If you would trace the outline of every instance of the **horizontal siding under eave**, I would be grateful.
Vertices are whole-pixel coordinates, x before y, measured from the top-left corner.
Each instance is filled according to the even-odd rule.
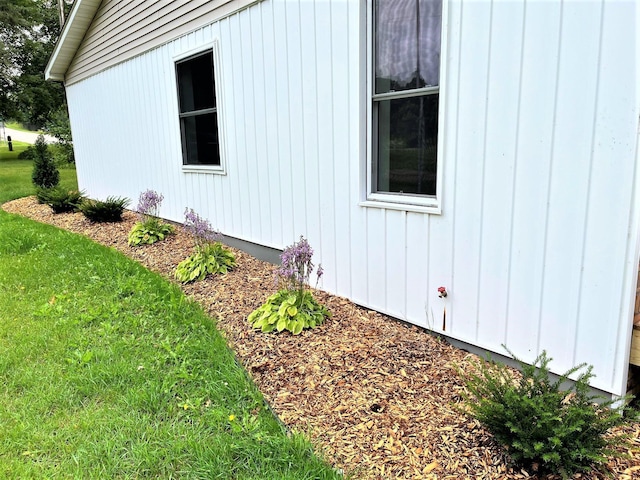
[[[223,0],[209,1],[205,0],[155,1],[131,2],[121,8],[122,1],[108,0],[101,6],[75,55],[65,76],[65,84],[70,85],[128,59],[132,58],[189,32],[239,11],[261,0]]]

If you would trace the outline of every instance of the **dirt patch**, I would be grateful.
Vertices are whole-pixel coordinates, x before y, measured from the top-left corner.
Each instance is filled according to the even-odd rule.
[[[217,325],[279,418],[291,429],[306,433],[335,467],[353,472],[356,479],[451,479],[475,478],[490,479],[561,478],[557,476],[540,477],[510,467],[506,455],[479,424],[460,412],[462,381],[456,371],[456,365],[464,371],[476,357],[456,348],[416,327],[407,326],[376,312],[362,308],[343,298],[316,291],[317,299],[331,310],[332,318],[316,329],[294,336],[288,333],[264,334],[254,331],[245,318],[274,291],[273,266],[233,248],[239,267],[227,275],[214,277],[183,287],[185,293],[198,301],[218,321]],[[33,196],[4,204],[4,210],[81,234],[118,250],[171,280],[176,265],[191,253],[193,242],[180,228],[164,241],[150,246],[132,247],[127,246],[127,235],[137,219],[135,214],[126,211],[123,223],[93,224],[77,213],[54,215],[47,206],[38,205]],[[640,425],[636,423],[618,429],[632,436],[635,445],[627,458],[610,458],[608,466],[616,479],[640,478]],[[605,478],[595,474],[574,476],[585,480]]]

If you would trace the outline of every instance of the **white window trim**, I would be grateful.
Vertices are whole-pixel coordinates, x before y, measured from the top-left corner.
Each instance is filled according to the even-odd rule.
[[[446,95],[447,74],[446,61],[448,53],[448,0],[443,0],[442,9],[441,44],[441,58],[439,90],[438,133],[437,145],[438,159],[436,177],[436,195],[432,196],[396,193],[376,192],[373,186],[373,170],[376,166],[377,159],[374,158],[376,135],[374,131],[373,116],[373,99],[397,95],[395,92],[391,94],[375,94],[373,89],[374,83],[374,62],[373,53],[374,37],[373,0],[368,0],[366,4],[366,59],[366,82],[367,86],[366,97],[367,128],[366,139],[367,144],[366,165],[366,186],[365,199],[358,204],[363,207],[369,207],[435,214],[442,214],[442,199],[444,160],[444,107]],[[409,96],[422,92],[409,92]]]
[[[186,58],[211,51],[213,55],[213,62],[215,89],[214,93],[216,100],[216,110],[218,126],[218,134],[220,154],[220,165],[185,165],[183,155],[181,152],[180,161],[181,171],[184,173],[204,173],[222,175],[226,175],[227,153],[226,130],[223,80],[220,68],[222,64],[218,38],[214,40],[179,54],[172,57],[172,69],[173,75],[176,79],[175,98],[176,112],[179,112],[179,94],[177,80],[175,76],[175,66],[177,62]],[[182,152],[182,136],[181,138],[179,115],[176,115],[177,138],[180,139],[181,151]]]

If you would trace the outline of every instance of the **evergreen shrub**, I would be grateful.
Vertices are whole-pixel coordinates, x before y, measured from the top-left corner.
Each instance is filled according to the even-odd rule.
[[[51,188],[57,186],[59,182],[59,172],[54,162],[53,157],[46,143],[43,135],[39,135],[37,138],[33,148],[33,159],[34,165],[32,175],[32,182],[36,187],[47,188]]]
[[[483,424],[500,444],[504,446],[515,464],[542,473],[559,473],[565,478],[576,472],[603,469],[607,456],[616,455],[615,447],[628,442],[624,435],[607,435],[610,429],[625,422],[623,411],[626,407],[612,408],[614,403],[590,394],[589,380],[593,377],[592,367],[585,364],[577,365],[552,382],[548,366],[551,360],[543,351],[530,366],[514,357],[523,372],[518,381],[508,367],[490,360],[478,363],[478,373],[466,378],[467,393],[464,398],[468,413]],[[568,390],[563,390],[563,385],[569,385],[568,378],[574,374],[578,377]]]

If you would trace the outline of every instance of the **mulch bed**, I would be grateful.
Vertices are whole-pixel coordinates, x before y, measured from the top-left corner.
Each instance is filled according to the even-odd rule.
[[[416,327],[405,325],[381,314],[358,306],[343,298],[316,291],[316,298],[331,310],[332,318],[316,329],[294,336],[286,332],[279,334],[263,334],[252,329],[245,318],[274,291],[273,265],[260,261],[239,250],[231,249],[236,255],[239,267],[225,276],[209,277],[203,281],[183,286],[185,293],[199,302],[217,321],[218,327],[277,415],[290,429],[308,434],[321,453],[336,467],[352,473],[356,479],[449,479],[472,478],[492,479],[561,478],[554,475],[539,477],[532,473],[512,468],[505,453],[479,424],[460,411],[463,382],[457,371],[470,369],[477,358]],[[34,196],[3,204],[4,210],[81,234],[121,252],[170,279],[177,264],[191,253],[193,242],[182,230],[153,246],[131,247],[127,246],[127,234],[138,219],[134,213],[126,212],[122,223],[92,224],[79,213],[54,215],[47,206],[37,204]],[[608,467],[616,479],[640,478],[640,424],[634,423],[618,429],[632,436],[633,446],[626,457],[609,459]],[[605,478],[596,473],[575,475],[576,479]]]

